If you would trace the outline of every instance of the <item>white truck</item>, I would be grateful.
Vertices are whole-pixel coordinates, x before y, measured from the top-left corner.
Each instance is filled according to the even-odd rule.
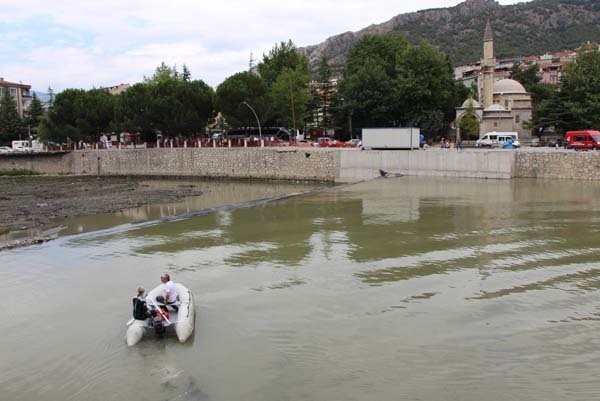
[[[362,128],[362,145],[364,149],[418,149],[420,142],[420,128],[410,127],[412,128]]]

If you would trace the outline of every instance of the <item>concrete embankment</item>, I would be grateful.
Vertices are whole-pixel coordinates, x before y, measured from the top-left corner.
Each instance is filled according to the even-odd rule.
[[[348,181],[373,177],[379,175],[379,169],[392,174],[398,174],[422,176],[440,176],[486,178],[509,179],[513,176],[514,158],[514,152],[507,151],[483,150],[474,150],[462,151],[434,149],[427,150],[403,151],[375,150],[356,152],[340,152],[336,181]]]
[[[504,179],[528,177],[600,180],[600,151],[578,152],[560,149],[549,149],[490,150],[470,149],[461,151],[437,149],[405,151],[378,150],[294,148],[189,148],[183,149],[88,150],[59,154],[44,154],[0,155],[0,169],[26,169],[49,174],[138,176],[187,176],[215,178],[302,180],[348,182],[377,177],[380,169],[393,174]]]

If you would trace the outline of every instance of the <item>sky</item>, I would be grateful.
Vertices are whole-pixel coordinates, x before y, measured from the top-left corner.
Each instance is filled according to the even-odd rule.
[[[399,14],[426,9],[456,6],[460,0],[257,0],[78,0],[0,0],[0,76],[7,81],[31,85],[33,90],[45,93],[50,86],[56,94],[66,88],[90,89],[127,83],[133,84],[153,75],[155,68],[163,62],[180,70],[184,63],[192,73],[192,79],[200,79],[215,88],[229,76],[248,69],[251,53],[256,64],[276,44],[291,39],[297,47],[319,44],[331,36],[349,31],[357,31],[370,25],[384,22]],[[502,5],[520,3],[524,0],[499,0]]]

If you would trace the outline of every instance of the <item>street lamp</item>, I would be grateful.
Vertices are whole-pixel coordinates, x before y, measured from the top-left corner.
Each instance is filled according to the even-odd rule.
[[[246,105],[253,113],[256,119],[258,125],[259,133],[260,140],[262,140],[262,135],[261,128],[258,116],[253,107],[249,105],[246,101],[243,101],[242,104]]]

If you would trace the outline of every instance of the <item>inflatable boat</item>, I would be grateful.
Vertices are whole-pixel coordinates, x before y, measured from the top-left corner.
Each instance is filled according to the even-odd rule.
[[[195,313],[192,294],[190,290],[180,283],[174,283],[178,297],[178,301],[173,305],[165,305],[157,301],[157,296],[163,295],[164,283],[158,286],[149,292],[146,298],[146,302],[149,312],[149,316],[145,319],[131,319],[127,324],[126,341],[128,346],[136,345],[145,335],[154,334],[160,337],[166,334],[175,334],[182,344],[193,334]]]

